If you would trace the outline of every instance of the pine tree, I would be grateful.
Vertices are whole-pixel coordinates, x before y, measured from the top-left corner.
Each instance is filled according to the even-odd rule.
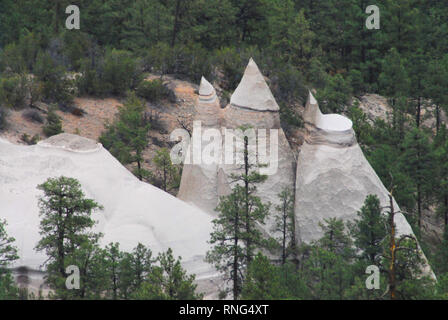
[[[364,261],[369,265],[375,265],[379,266],[382,256],[382,242],[386,236],[386,221],[381,209],[379,198],[375,195],[368,195],[365,200],[364,204],[357,213],[358,218],[359,219],[349,224],[352,237],[353,237],[356,248],[360,250],[360,259]]]
[[[242,173],[231,175],[232,179],[236,184],[230,195],[221,197],[219,204],[215,210],[219,212],[218,218],[213,221],[214,230],[211,234],[211,238],[210,243],[214,245],[213,249],[207,253],[207,261],[215,265],[216,268],[223,273],[226,281],[232,282],[232,287],[233,299],[237,300],[241,293],[244,275],[253,258],[255,249],[264,245],[261,233],[256,226],[257,223],[263,224],[266,216],[269,211],[270,204],[263,204],[259,197],[255,196],[256,188],[256,184],[265,181],[267,177],[252,169],[257,166],[250,161],[251,156],[249,148],[249,139],[246,134],[242,137],[243,143],[243,165],[239,169]]]
[[[448,93],[445,91],[448,86],[448,55],[444,55],[444,57],[440,59],[430,61],[429,63],[426,82],[427,82],[426,95],[430,97],[435,105],[436,127],[437,133],[442,125],[441,110],[448,110]]]
[[[91,232],[91,228],[95,225],[95,221],[91,217],[92,212],[103,208],[92,199],[86,199],[79,183],[76,179],[62,176],[58,178],[50,178],[37,188],[45,193],[39,200],[40,215],[41,219],[40,226],[40,233],[42,237],[36,246],[36,251],[44,251],[48,257],[47,266],[47,276],[46,280],[52,290],[54,290],[57,297],[64,299],[72,294],[65,287],[65,281],[67,276],[66,269],[69,262],[73,263],[73,257],[80,248],[87,245],[96,243],[100,235]]]
[[[422,257],[422,253],[416,238],[412,235],[398,235],[395,223],[395,217],[398,212],[394,206],[394,202],[391,194],[389,194],[389,205],[387,209],[387,237],[385,243],[385,247],[383,264],[386,268],[388,276],[388,287],[387,292],[390,300],[417,298],[432,298],[434,290],[434,284],[427,274],[424,274],[424,261]]]
[[[433,175],[434,169],[432,163],[432,155],[433,155],[428,138],[422,131],[416,128],[414,128],[406,134],[402,147],[404,151],[401,156],[401,160],[403,171],[411,178],[416,189],[415,198],[417,205],[417,222],[419,230],[421,229],[422,221],[422,212],[424,208],[425,202],[430,197],[431,183],[430,179]]]
[[[105,251],[105,264],[107,272],[108,277],[107,281],[109,285],[107,287],[107,296],[116,301],[119,297],[120,292],[119,292],[121,277],[120,278],[121,266],[121,262],[123,258],[123,252],[121,252],[119,247],[119,243],[111,243],[106,246]]]
[[[400,97],[406,96],[409,91],[409,78],[407,72],[404,65],[404,61],[399,52],[393,47],[389,52],[384,59],[382,66],[382,71],[379,77],[379,81],[381,92],[391,99],[392,103],[392,107],[394,107],[396,99]]]
[[[143,152],[148,143],[148,134],[150,126],[147,122],[144,116],[145,104],[132,94],[121,109],[120,108],[116,122],[106,125],[106,131],[100,136],[100,141],[121,163],[126,164],[137,163],[137,168],[133,171],[137,177],[142,181],[147,172],[142,168],[143,160]]]
[[[207,253],[206,260],[215,266],[217,270],[223,273],[225,281],[232,283],[233,300],[237,300],[241,293],[245,270],[248,262],[247,261],[243,246],[244,228],[245,226],[242,213],[244,209],[243,205],[244,197],[244,193],[241,187],[237,186],[230,195],[221,198],[216,210],[219,214],[217,219],[213,220],[213,231],[211,234],[210,244],[214,245],[213,249]]]
[[[172,163],[170,155],[169,150],[164,147],[156,152],[156,154],[153,159],[153,161],[156,167],[156,171],[157,177],[161,184],[161,190],[168,191],[179,186],[180,181],[180,177],[178,168]]]
[[[132,298],[140,300],[200,300],[204,296],[200,293],[196,293],[197,284],[194,284],[195,279],[195,275],[187,275],[187,272],[181,267],[181,258],[175,259],[172,250],[168,249],[166,252],[160,253],[157,259],[159,263],[159,266],[154,266],[147,280],[143,282],[140,288],[132,296]]]
[[[256,246],[261,246],[262,239],[261,234],[256,227],[257,222],[263,224],[264,220],[270,209],[270,203],[264,204],[259,197],[255,195],[257,189],[256,185],[265,182],[268,176],[260,174],[258,168],[265,166],[262,164],[255,164],[253,161],[255,155],[249,144],[249,138],[250,132],[255,133],[248,127],[243,125],[242,130],[245,130],[242,137],[238,137],[242,139],[243,147],[243,165],[238,169],[239,173],[235,173],[231,174],[232,181],[237,184],[234,190],[241,189],[241,191],[237,190],[236,195],[243,194],[243,209],[241,217],[245,226],[245,230],[242,239],[244,243],[247,263],[250,263],[254,255],[254,250]]]
[[[12,237],[8,236],[6,229],[7,224],[5,220],[0,220],[0,300],[12,299],[16,299],[18,296],[18,290],[15,285],[10,270],[7,269],[13,262],[19,258],[17,254],[17,249],[14,245],[15,239]]]
[[[292,191],[288,189],[285,189],[277,195],[280,201],[280,204],[276,206],[276,210],[279,214],[275,217],[276,223],[273,231],[280,233],[280,236],[277,240],[280,245],[281,249],[281,264],[284,265],[291,251],[294,253],[295,243],[294,213],[294,197]]]
[[[148,248],[143,245],[144,244],[139,243],[133,250],[129,257],[129,269],[132,273],[133,280],[131,288],[133,291],[137,291],[148,277],[152,271],[153,265],[157,259],[152,258],[152,251]]]
[[[343,299],[346,291],[353,281],[352,267],[350,264],[354,254],[350,237],[346,233],[343,221],[335,218],[330,218],[321,223],[320,226],[324,234],[320,239],[314,242],[308,250],[308,255],[303,262],[302,270],[307,285],[310,289],[313,299]]]
[[[436,170],[436,176],[438,177],[435,190],[437,201],[438,199],[437,213],[443,217],[445,228],[448,226],[448,141],[445,136],[445,141],[435,150]],[[439,132],[442,133],[442,130]]]
[[[285,59],[286,62],[290,62],[295,66],[305,67],[309,61],[310,61],[313,49],[312,42],[315,36],[311,29],[308,21],[307,20],[303,9],[297,13],[294,7],[294,3],[290,0],[275,2],[274,6],[275,14],[273,14],[270,20],[272,45],[280,52]]]
[[[246,279],[243,286],[241,298],[244,300],[264,300],[281,299],[285,297],[285,293],[281,285],[280,276],[278,268],[271,264],[268,258],[259,253],[258,253],[249,266]]]
[[[426,56],[421,49],[416,52],[412,54],[409,60],[409,66],[406,68],[409,70],[410,84],[410,95],[415,101],[415,123],[417,128],[419,128],[422,120],[421,121],[422,108],[424,105],[423,101],[426,97],[427,89],[428,85],[426,81],[428,77],[428,64]]]
[[[446,226],[445,226],[442,240],[438,247],[434,256],[435,260],[434,266],[437,273],[437,275],[448,274],[448,227]]]
[[[59,134],[63,132],[62,127],[62,122],[60,117],[56,114],[54,109],[52,109],[48,112],[47,117],[47,122],[43,129],[44,132],[47,137],[51,137],[51,136]]]

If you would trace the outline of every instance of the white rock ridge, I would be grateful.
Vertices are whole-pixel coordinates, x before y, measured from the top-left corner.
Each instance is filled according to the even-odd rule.
[[[104,210],[93,215],[98,222],[94,230],[103,233],[102,246],[112,242],[119,242],[122,249],[127,251],[136,246],[139,242],[150,247],[155,254],[172,248],[175,256],[182,256],[183,265],[189,273],[196,273],[200,291],[204,291],[207,298],[218,292],[211,281],[216,278],[216,272],[212,266],[203,261],[209,246],[207,242],[212,231],[211,218],[208,214],[174,197],[151,185],[139,181],[100,145],[88,139],[73,135],[61,134],[33,146],[19,146],[0,139],[0,218],[8,221],[7,232],[16,239],[20,258],[14,266],[18,268],[19,277],[28,277],[30,290],[36,292],[42,284],[43,264],[46,259],[46,254],[33,250],[40,238],[39,231],[40,219],[38,205],[38,197],[43,193],[35,188],[51,177],[68,176],[79,180],[87,197],[94,199],[104,206]]]

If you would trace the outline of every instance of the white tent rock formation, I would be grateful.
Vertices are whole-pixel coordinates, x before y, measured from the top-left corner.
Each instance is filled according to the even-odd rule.
[[[215,269],[204,261],[212,228],[212,220],[217,214],[214,210],[221,196],[229,193],[231,189],[229,176],[239,170],[240,166],[220,162],[209,164],[188,164],[184,166],[179,194],[179,198],[195,206],[190,205],[149,184],[142,183],[105,150],[102,146],[88,139],[68,134],[60,134],[33,146],[14,145],[0,138],[0,218],[8,220],[7,232],[16,239],[19,250],[20,260],[14,265],[16,278],[21,284],[36,293],[41,286],[44,272],[42,265],[46,258],[44,253],[37,253],[34,248],[39,240],[39,219],[38,197],[42,193],[35,188],[50,177],[69,176],[79,180],[87,196],[94,199],[104,206],[104,210],[94,214],[98,223],[95,230],[104,233],[103,246],[111,242],[119,242],[123,250],[130,250],[140,242],[150,247],[155,254],[172,247],[175,256],[182,256],[183,265],[189,273],[195,273],[199,291],[206,293],[206,298],[217,298],[221,280]],[[223,128],[235,129],[247,124],[256,130],[265,129],[278,129],[278,139],[272,143],[267,137],[268,153],[271,146],[278,149],[278,157],[275,161],[276,173],[268,176],[267,181],[258,185],[258,194],[264,202],[278,203],[277,195],[284,187],[295,191],[295,222],[298,242],[307,242],[317,239],[322,235],[319,224],[324,218],[337,217],[346,220],[353,220],[368,194],[377,194],[384,206],[388,204],[388,192],[364,156],[356,141],[350,120],[339,115],[322,115],[316,101],[310,92],[304,116],[307,134],[296,163],[293,153],[280,125],[279,108],[255,62],[251,58],[240,84],[231,98],[231,103],[221,110],[214,87],[205,79],[201,80],[195,120],[200,120],[202,125],[201,131],[212,128],[222,133]],[[396,222],[398,234],[413,234],[403,214],[397,213]],[[272,236],[273,211],[262,231]],[[200,152],[210,141],[204,140]]]
[[[346,221],[357,219],[357,212],[362,206],[366,197],[370,194],[374,194],[378,196],[383,207],[389,206],[389,193],[365,157],[359,145],[356,140],[351,121],[343,116],[335,114],[322,115],[316,100],[310,91],[304,114],[304,118],[307,135],[298,157],[296,178],[295,219],[298,240],[302,242],[308,242],[319,239],[323,235],[318,223],[327,218],[340,218]],[[397,236],[404,235],[413,235],[413,232],[394,199],[395,219],[397,230]],[[434,277],[429,265],[426,265],[427,273]]]
[[[304,119],[307,135],[298,157],[296,179],[296,211],[295,218],[300,240],[307,242],[318,239],[322,236],[322,232],[318,224],[326,218],[332,217],[341,218],[345,220],[353,220],[369,194],[376,194],[384,207],[389,203],[388,192],[364,156],[360,147],[356,141],[351,121],[343,116],[335,114],[322,115],[314,96],[310,92],[304,115]],[[398,233],[403,234],[412,234],[412,230],[402,214],[395,215]],[[400,209],[395,203],[396,212]]]
[[[8,221],[7,232],[15,238],[19,251],[20,260],[14,265],[16,278],[21,285],[26,286],[35,294],[42,286],[43,269],[42,265],[46,259],[45,254],[36,252],[34,248],[39,240],[39,222],[38,196],[43,193],[35,188],[50,177],[68,176],[79,180],[87,196],[95,200],[104,206],[104,210],[93,215],[98,222],[95,230],[103,233],[102,246],[112,242],[119,242],[122,249],[128,251],[140,242],[150,247],[155,254],[171,247],[175,256],[182,256],[183,265],[190,274],[197,274],[198,290],[206,293],[207,298],[217,297],[217,274],[213,267],[204,261],[204,256],[209,247],[207,243],[211,230],[211,216],[191,206],[151,185],[141,182],[124,167],[100,145],[91,140],[68,134],[61,134],[31,146],[19,146],[0,139],[0,218]]]
[[[218,167],[218,163],[213,163],[207,164],[203,162],[199,165],[190,163],[184,165],[182,173],[181,183],[179,189],[178,198],[195,205],[206,212],[212,212],[216,207],[218,199],[218,179],[217,175]],[[201,129],[196,129],[201,131],[201,137],[203,137],[204,130],[219,127],[219,119],[220,109],[219,100],[213,87],[204,77],[202,77],[199,91],[199,95],[195,106],[196,112],[195,121],[201,121]],[[196,151],[202,152],[211,142],[201,138],[201,149]],[[189,147],[187,153],[193,160],[193,150]],[[198,132],[193,131],[193,141],[195,141]]]
[[[257,186],[257,192],[265,202],[269,201],[274,205],[279,202],[277,194],[285,188],[294,189],[294,156],[280,124],[279,108],[264,78],[255,62],[251,59],[244,73],[242,80],[232,96],[229,105],[220,110],[215,91],[208,81],[202,77],[197,105],[197,114],[195,120],[202,120],[202,129],[213,127],[221,131],[223,150],[225,149],[225,129],[237,129],[249,125],[257,133],[259,129],[266,130],[266,150],[268,157],[271,149],[277,151],[269,165],[276,169],[276,174],[268,175],[267,181]],[[228,194],[233,186],[229,183],[231,175],[241,172],[241,164],[225,164],[224,158],[211,165],[201,164],[185,165],[178,197],[183,200],[193,204],[214,216],[218,215],[214,210],[218,203],[219,197]],[[266,233],[272,234],[273,220],[271,215],[263,228]],[[270,129],[275,129],[279,138],[273,140],[273,146],[270,137]],[[202,140],[202,149],[209,142]],[[260,155],[252,150],[254,157]],[[191,140],[195,141],[195,131]]]
[[[257,185],[257,193],[264,202],[278,203],[277,195],[284,187],[295,191],[295,216],[296,238],[298,242],[310,242],[323,236],[319,224],[326,218],[340,218],[346,221],[355,219],[368,194],[377,194],[383,206],[388,205],[388,192],[368,162],[356,140],[351,120],[338,114],[322,114],[316,100],[310,92],[303,116],[306,130],[305,140],[296,162],[288,142],[280,125],[279,108],[271,92],[255,62],[251,59],[237,88],[231,98],[230,104],[220,111],[217,110],[219,103],[215,101],[215,91],[208,81],[202,80],[198,105],[198,119],[203,119],[208,127],[212,123],[218,124],[215,128],[223,130],[220,126],[231,129],[249,125],[256,129],[279,129],[277,174],[269,175],[265,183]],[[214,210],[218,202],[218,197],[229,193],[232,186],[228,183],[230,175],[241,170],[240,166],[221,163],[213,166],[195,165],[185,167],[179,197],[213,215],[217,214]],[[414,234],[402,213],[397,213],[395,219],[398,234]],[[262,228],[268,234],[272,235],[273,213]],[[204,114],[211,106],[204,103],[209,95],[213,96],[213,112],[209,112],[204,120]],[[399,212],[399,207],[394,201],[395,210]]]

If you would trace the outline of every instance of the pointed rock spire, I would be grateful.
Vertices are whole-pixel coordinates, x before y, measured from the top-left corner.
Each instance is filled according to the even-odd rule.
[[[251,58],[245,70],[244,74],[240,83],[233,94],[230,101],[231,104],[237,107],[247,108],[258,111],[279,111],[279,107],[258,67],[252,58]]]
[[[199,99],[203,102],[214,102],[217,96],[216,97],[216,92],[213,86],[207,81],[205,77],[202,77],[201,80],[199,91]]]
[[[310,124],[319,129],[323,130],[328,133],[334,133],[338,132],[337,139],[348,145],[354,143],[354,133],[352,129],[352,121],[344,116],[337,114],[322,114],[316,99],[314,97],[310,91],[307,102],[303,116],[305,123]],[[341,133],[346,134],[346,137],[340,134]],[[329,136],[325,139],[330,139]]]
[[[322,115],[322,114],[318,105],[317,101],[311,92],[309,90],[309,94],[305,109],[303,116],[304,121],[316,125],[318,124]]]
[[[199,94],[203,96],[207,96],[212,94],[215,93],[215,90],[212,85],[208,82],[206,78],[202,76],[199,90]]]

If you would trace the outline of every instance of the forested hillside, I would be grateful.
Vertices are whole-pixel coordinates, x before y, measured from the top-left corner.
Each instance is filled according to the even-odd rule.
[[[448,112],[448,2],[433,0],[378,0],[375,4],[380,8],[380,29],[369,29],[365,26],[368,15],[365,11],[371,1],[361,0],[78,0],[1,0],[0,5],[0,131],[8,129],[11,111],[27,108],[39,109],[40,101],[49,106],[46,120],[38,113],[27,113],[32,120],[45,125],[45,135],[50,136],[63,131],[56,110],[82,116],[83,110],[73,105],[76,97],[118,98],[126,101],[116,123],[110,124],[99,140],[123,164],[135,166],[134,174],[141,180],[150,179],[151,173],[141,168],[142,155],[149,126],[132,123],[132,117],[142,112],[142,101],[156,102],[173,99],[162,80],[145,81],[148,75],[167,75],[197,83],[204,76],[217,87],[222,104],[226,104],[239,82],[249,58],[253,57],[268,80],[269,86],[279,104],[282,126],[286,130],[303,127],[303,120],[298,109],[305,104],[309,89],[313,91],[324,113],[343,113],[352,120],[357,139],[370,163],[386,187],[390,189],[411,225],[437,276],[447,279],[448,265],[448,135],[445,119]],[[388,99],[391,110],[386,119],[369,120],[354,98],[361,98],[365,93],[382,95]],[[166,149],[158,155],[159,168],[171,170],[173,181],[159,181],[162,189],[177,188],[180,175],[167,159]],[[67,16],[66,7],[75,3],[80,9],[80,29],[68,30],[65,25]],[[276,268],[258,256],[258,264],[249,269],[252,281],[263,272],[256,268]],[[244,297],[257,298],[249,283],[241,291]],[[342,295],[335,298],[356,297],[356,286]],[[337,222],[333,221],[326,227],[342,232]],[[292,297],[314,298],[313,293],[303,295],[290,293]],[[23,138],[32,144],[41,138],[36,136]],[[115,143],[119,139],[130,148],[123,153],[123,146]],[[342,234],[339,240],[343,243],[350,241]],[[430,126],[424,124],[426,119],[435,119]],[[320,240],[327,245],[328,236]],[[370,210],[367,201],[364,211]],[[425,227],[432,223],[434,228]]]

